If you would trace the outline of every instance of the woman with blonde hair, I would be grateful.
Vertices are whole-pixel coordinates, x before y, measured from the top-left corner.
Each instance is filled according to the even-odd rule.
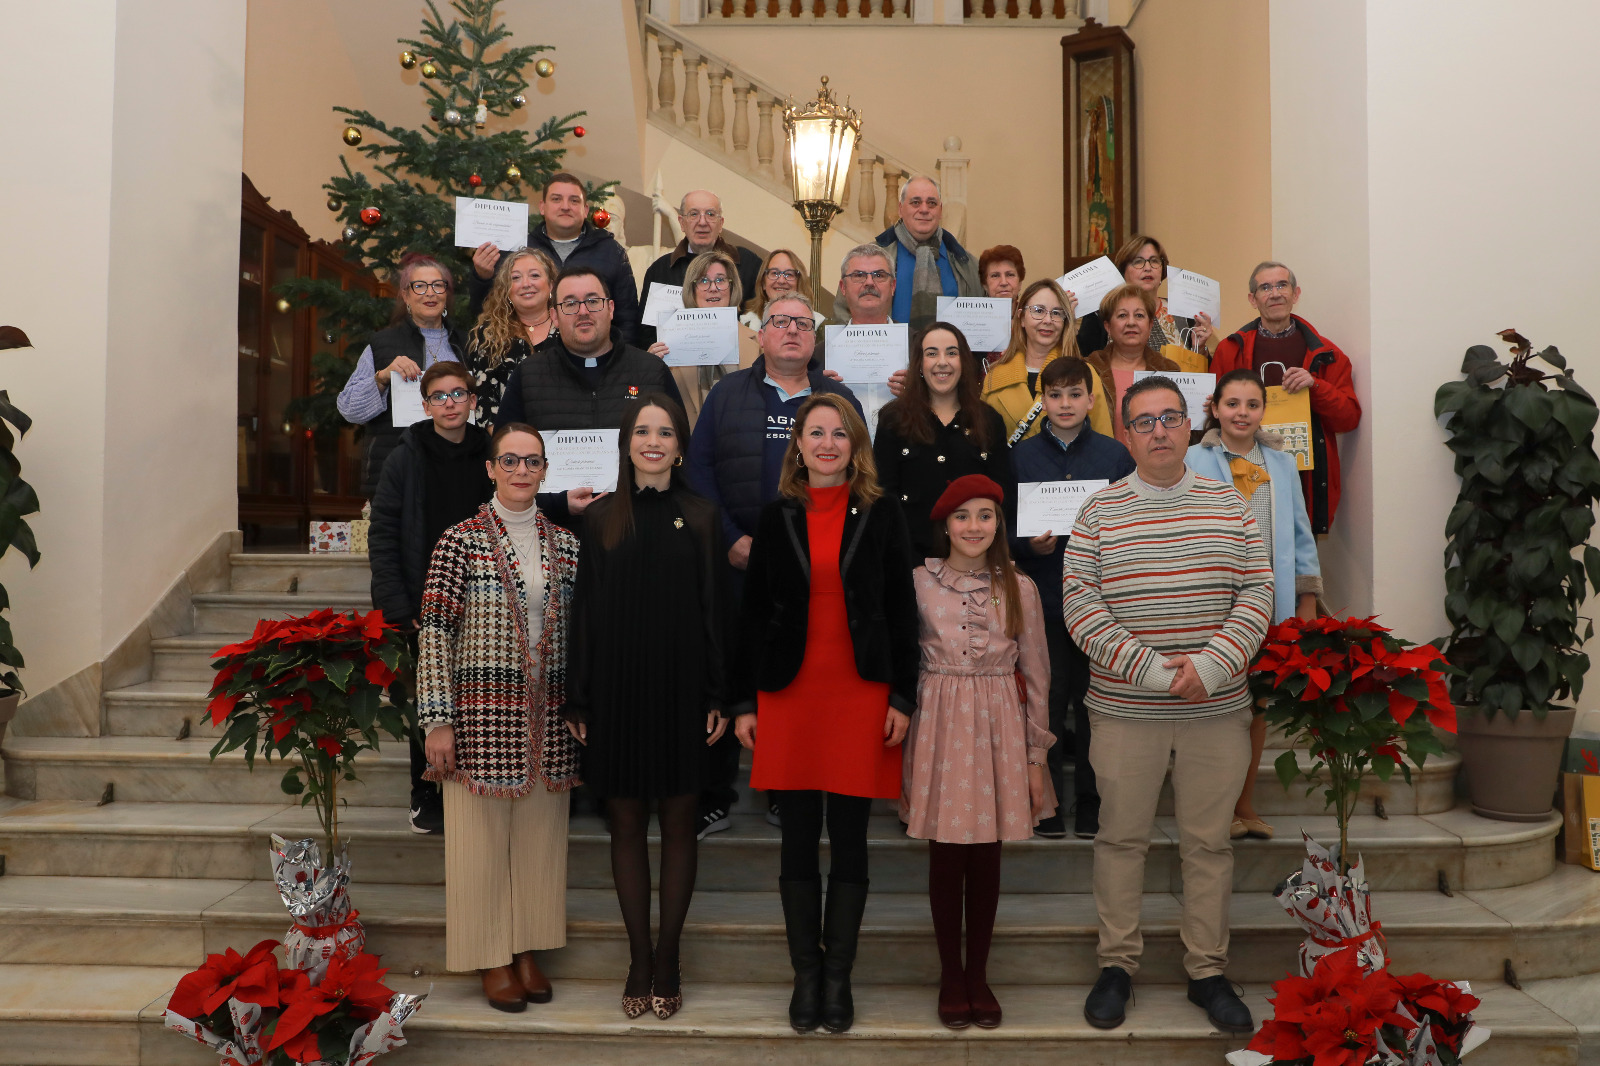
[[[505,386],[516,366],[540,344],[557,331],[552,297],[557,268],[548,254],[536,248],[524,247],[504,257],[495,272],[493,282],[481,313],[469,335],[465,362],[472,375],[478,398],[478,419],[492,433]]]
[[[735,260],[725,252],[715,249],[698,255],[689,263],[684,276],[682,298],[684,308],[738,307],[743,299],[742,285]],[[754,363],[760,352],[756,334],[751,328],[741,323],[737,327],[739,334],[739,364],[675,366],[671,368],[691,428],[696,423],[705,396],[715,382],[732,370],[747,368]],[[669,346],[658,340],[648,348],[650,353],[665,358],[670,354]]]
[[[1042,391],[1037,382],[1044,367],[1059,357],[1081,357],[1076,343],[1077,325],[1069,298],[1053,279],[1039,279],[1027,286],[1017,301],[1011,340],[1002,356],[986,374],[981,398],[1000,413],[1005,423],[1007,444],[1013,446],[1037,433],[1045,421]],[[1109,436],[1112,432],[1111,416],[1103,405],[1096,405],[1090,412],[1091,429]]]
[[[873,798],[897,799],[901,791],[901,745],[916,705],[918,630],[909,541],[901,508],[881,495],[866,425],[846,398],[816,393],[799,406],[775,499],[762,509],[745,580],[736,653],[729,662],[731,705],[740,742],[754,753],[751,788],[769,790],[782,818],[780,893],[795,980],[789,1011],[794,1030],[844,1032],[854,1023],[850,979],[868,887],[866,832]],[[826,819],[831,863],[825,912],[818,849]]]
[[[790,249],[775,249],[766,256],[757,275],[758,282],[756,291],[750,295],[744,305],[745,311],[740,321],[753,330],[759,330],[765,315],[767,305],[785,295],[797,292],[813,302],[815,298],[809,279],[800,257]],[[814,310],[813,318],[819,330],[826,319],[823,314]]]

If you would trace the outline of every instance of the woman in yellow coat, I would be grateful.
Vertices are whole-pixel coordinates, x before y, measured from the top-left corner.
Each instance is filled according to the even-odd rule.
[[[1076,342],[1077,325],[1068,297],[1054,280],[1042,279],[1026,287],[1019,300],[1010,343],[1003,357],[988,371],[981,398],[1000,413],[1005,423],[1008,444],[1013,445],[1037,433],[1044,422],[1043,400],[1038,384],[1039,374],[1048,363],[1061,357],[1080,358]],[[1099,403],[1090,410],[1090,424],[1093,431],[1112,436],[1111,413]],[[1096,381],[1096,393],[1104,392],[1103,383]]]

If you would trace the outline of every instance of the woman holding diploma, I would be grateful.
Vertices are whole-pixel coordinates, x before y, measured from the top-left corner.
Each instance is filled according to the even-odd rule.
[[[880,484],[888,500],[898,502],[904,514],[916,560],[935,555],[936,531],[929,512],[948,484],[968,474],[983,474],[1004,487],[1006,513],[1014,519],[1016,489],[1002,415],[981,400],[979,380],[967,369],[976,365],[962,331],[946,323],[934,322],[913,337],[905,391],[881,410],[873,451]]]
[[[1121,415],[1121,398],[1134,381],[1134,373],[1141,371],[1169,373],[1181,372],[1179,365],[1147,346],[1156,311],[1156,299],[1151,291],[1134,284],[1125,284],[1108,292],[1102,300],[1099,313],[1110,332],[1110,343],[1105,349],[1088,354],[1085,358],[1095,370],[1099,380],[1100,396],[1096,406],[1104,405],[1112,414],[1110,424],[1105,431],[1113,434],[1118,441],[1126,443],[1126,432]]]
[[[1165,348],[1177,348],[1183,351],[1165,353],[1187,372],[1203,373],[1208,371],[1210,359],[1209,338],[1215,327],[1208,314],[1201,313],[1195,320],[1173,316],[1168,312],[1165,298],[1157,297],[1156,292],[1167,277],[1169,260],[1160,242],[1153,237],[1136,234],[1123,243],[1112,260],[1127,282],[1149,293],[1153,301],[1152,328],[1146,343],[1153,351],[1160,352]],[[1110,342],[1110,326],[1098,310],[1084,316],[1079,325],[1079,334],[1082,350],[1087,353],[1107,347]]]
[[[690,263],[684,276],[682,297],[684,308],[738,307],[743,300],[742,286],[735,262],[727,253],[714,250],[697,255]],[[684,401],[684,406],[691,428],[697,420],[705,395],[729,370],[749,367],[760,354],[756,333],[747,326],[739,323],[739,361],[737,366],[681,366],[670,368]],[[670,352],[668,345],[658,340],[649,347],[649,353],[665,358]]]
[[[493,432],[502,395],[514,368],[557,329],[553,303],[553,286],[557,271],[549,255],[537,249],[524,247],[504,257],[495,271],[493,282],[481,313],[469,335],[466,362],[476,388],[480,425]]]
[[[1303,496],[1300,477],[1294,457],[1283,449],[1279,435],[1259,430],[1266,404],[1265,384],[1254,370],[1241,369],[1222,375],[1211,398],[1209,421],[1200,443],[1189,448],[1185,463],[1198,474],[1233,485],[1250,506],[1271,559],[1274,581],[1273,624],[1292,616],[1309,621],[1316,617],[1317,599],[1323,591],[1317,545]],[[1274,829],[1260,818],[1253,804],[1256,766],[1260,763],[1267,732],[1265,718],[1258,712],[1251,725],[1252,759],[1230,829],[1230,838],[1254,837],[1271,840]]]
[[[546,472],[543,437],[531,426],[512,422],[496,430],[487,467],[496,492],[475,516],[445,531],[433,553],[423,595],[418,668],[418,713],[429,769],[424,777],[442,783],[446,834],[446,965],[452,971],[480,970],[484,994],[492,1008],[513,1013],[553,998],[533,952],[565,946],[568,791],[578,783],[578,747],[557,713],[565,701],[568,610],[576,575],[578,543],[570,533],[547,521],[534,502]]]
[[[941,964],[938,1014],[949,1028],[998,1027],[1002,1010],[986,981],[986,966],[1000,891],[1001,841],[1030,839],[1035,824],[1056,809],[1045,757],[1055,740],[1048,727],[1050,667],[1040,595],[1031,580],[1014,569],[1007,547],[1002,487],[982,475],[969,475],[952,482],[932,508],[941,550],[913,573],[922,635],[918,714],[907,736],[901,808],[909,836],[929,840],[929,896]],[[962,913],[966,918],[966,959],[962,962]]]
[[[1019,298],[1010,344],[983,382],[982,399],[1000,413],[1006,427],[1006,443],[1011,446],[1038,433],[1046,416],[1037,377],[1045,366],[1059,357],[1079,357],[1076,341],[1077,324],[1066,294],[1053,279],[1040,279],[1026,287]],[[1100,405],[1091,411],[1091,428],[1107,435],[1112,434],[1111,415]]]
[[[628,413],[620,427],[617,490],[588,509],[574,596],[570,671],[563,717],[583,748],[584,783],[606,802],[611,838],[612,872],[632,956],[622,999],[624,1012],[633,1019],[650,1009],[665,1020],[682,1006],[678,945],[696,879],[698,797],[703,785],[706,750],[724,735],[722,609],[725,557],[716,507],[690,492],[682,469],[690,431],[681,407],[660,393],[650,393]],[[651,952],[651,877],[646,835],[653,800],[661,829],[660,932]]]
[[[854,1023],[850,979],[868,888],[866,833],[873,798],[898,798],[901,790],[901,745],[916,705],[917,627],[909,548],[900,509],[882,500],[865,424],[846,398],[817,393],[798,410],[775,501],[763,506],[750,555],[741,610],[737,652],[728,665],[738,740],[755,753],[750,787],[769,790],[782,816],[780,892],[795,979],[788,1015],[795,1030],[844,1032]],[[825,913],[818,850],[825,816],[830,839],[831,865]]]

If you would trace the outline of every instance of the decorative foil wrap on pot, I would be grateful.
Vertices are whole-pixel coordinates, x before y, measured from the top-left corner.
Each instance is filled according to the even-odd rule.
[[[362,1027],[353,1034],[349,1049],[348,1066],[366,1066],[373,1058],[406,1043],[401,1030],[406,1020],[417,1011],[432,990],[431,985],[429,992],[417,995],[398,993],[393,997],[385,1013]]]
[[[288,967],[305,969],[314,984],[320,982],[336,952],[352,958],[364,949],[364,931],[348,897],[350,860],[343,844],[333,862],[324,868],[319,843],[311,838],[290,842],[274,834],[271,838],[271,862],[273,878],[281,898],[294,923],[282,940]]]
[[[1301,872],[1291,875],[1277,893],[1278,902],[1308,933],[1299,950],[1301,976],[1310,976],[1318,959],[1347,947],[1357,947],[1357,958],[1365,974],[1374,972],[1386,966],[1387,958],[1381,935],[1381,924],[1371,920],[1369,884],[1365,880],[1362,861],[1357,861],[1347,876],[1339,875],[1337,864],[1328,850],[1303,833],[1307,853]]]
[[[261,1006],[229,999],[228,1006],[235,1030],[233,1039],[229,1040],[198,1023],[168,1010],[164,1014],[164,1026],[211,1048],[218,1056],[220,1066],[255,1066],[262,1062],[261,1033],[264,1012]]]

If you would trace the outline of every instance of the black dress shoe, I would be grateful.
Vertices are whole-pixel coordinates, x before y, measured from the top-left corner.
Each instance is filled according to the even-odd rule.
[[[1045,839],[1063,839],[1067,834],[1064,819],[1059,812],[1040,821],[1034,828],[1035,835]]]
[[[1100,1029],[1114,1029],[1125,1022],[1126,1005],[1132,1000],[1131,977],[1122,967],[1104,967],[1085,1003],[1084,1014],[1090,1025]]]
[[[1204,1009],[1211,1024],[1221,1031],[1227,1033],[1250,1033],[1254,1031],[1254,1024],[1249,1010],[1236,993],[1232,985],[1225,976],[1217,975],[1211,977],[1189,981],[1187,994],[1190,1002]]]
[[[1074,836],[1080,839],[1093,839],[1097,836],[1099,828],[1099,802],[1088,803],[1081,800],[1077,805],[1074,817]]]

